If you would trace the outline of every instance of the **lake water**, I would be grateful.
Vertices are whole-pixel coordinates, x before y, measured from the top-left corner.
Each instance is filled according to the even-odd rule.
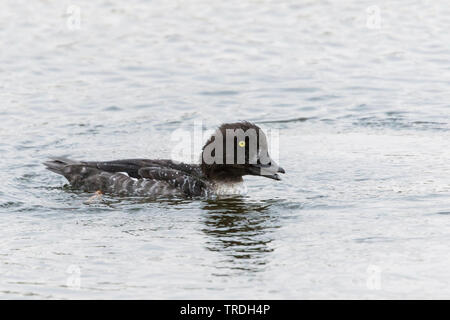
[[[449,1],[228,1],[11,1],[0,2],[0,216],[0,298],[40,298],[63,299],[98,298],[177,299],[219,299],[450,298],[450,22]],[[44,169],[42,162],[52,156],[67,156],[82,160],[110,160],[124,158],[169,158],[173,153],[175,130],[191,132],[197,122],[210,131],[221,123],[247,119],[278,135],[278,162],[286,171],[282,181],[251,177],[246,179],[248,193],[244,196],[197,200],[182,199],[156,200],[107,196],[92,201],[92,195],[67,189],[65,179]]]

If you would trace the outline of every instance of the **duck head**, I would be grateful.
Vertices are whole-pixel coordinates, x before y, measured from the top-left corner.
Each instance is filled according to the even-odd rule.
[[[216,130],[203,147],[201,157],[201,169],[204,175],[208,178],[215,181],[233,182],[242,181],[242,177],[246,175],[253,175],[265,177],[277,180],[281,180],[278,173],[285,173],[285,170],[272,160],[269,154],[267,139],[265,133],[255,124],[248,122],[224,123]]]

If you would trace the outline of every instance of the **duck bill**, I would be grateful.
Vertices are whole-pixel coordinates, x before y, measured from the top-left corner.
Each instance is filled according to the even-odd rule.
[[[285,170],[273,161],[271,161],[270,164],[266,165],[258,164],[252,164],[248,169],[250,175],[255,175],[273,179],[276,180],[281,180],[280,175],[279,177],[278,173],[285,173]]]

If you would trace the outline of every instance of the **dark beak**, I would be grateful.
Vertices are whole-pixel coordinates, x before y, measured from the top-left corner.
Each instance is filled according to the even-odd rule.
[[[279,173],[285,173],[285,170],[281,167],[274,161],[271,161],[270,164],[265,165],[261,164],[251,164],[248,168],[249,174],[252,175],[256,175],[265,177],[270,178],[276,180],[281,180],[281,179],[278,174]]]

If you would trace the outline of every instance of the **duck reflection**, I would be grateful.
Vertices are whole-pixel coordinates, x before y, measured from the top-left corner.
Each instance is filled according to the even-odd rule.
[[[211,199],[203,201],[204,219],[204,227],[202,231],[209,236],[206,245],[207,249],[222,253],[225,259],[221,260],[217,268],[247,271],[259,271],[263,269],[267,262],[267,255],[274,250],[270,245],[273,240],[273,231],[280,226],[277,214],[270,210],[271,205],[270,201],[259,202],[251,201],[242,197],[232,197],[228,198]]]

